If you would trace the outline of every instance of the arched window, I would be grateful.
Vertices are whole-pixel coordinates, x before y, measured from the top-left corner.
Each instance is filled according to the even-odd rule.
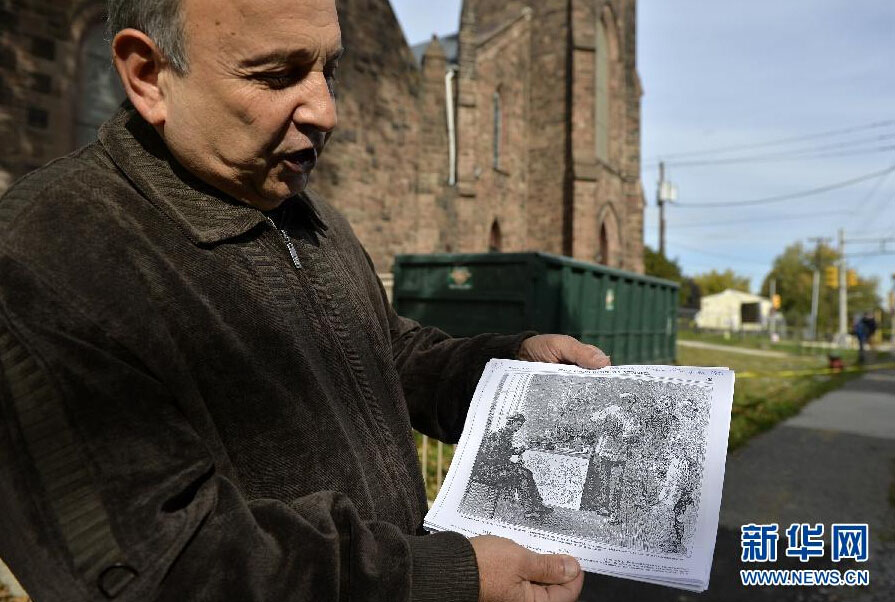
[[[610,265],[609,248],[609,244],[607,230],[605,224],[601,225],[599,240],[599,248],[597,262],[604,265]]]
[[[492,224],[490,233],[489,244],[489,252],[501,252],[502,248],[502,236],[499,223],[497,219],[495,219]]]
[[[109,44],[104,37],[104,27],[102,23],[97,23],[88,28],[83,36],[80,49],[79,97],[75,119],[75,141],[78,148],[96,139],[98,127],[112,115],[125,97],[123,88],[111,62]]]
[[[623,251],[619,219],[612,205],[607,202],[600,212],[597,220],[598,228],[598,246],[595,250],[595,258],[598,263],[612,267],[621,267]]]
[[[595,58],[596,62],[595,69],[595,120],[596,158],[608,162],[609,156],[610,87],[609,83],[610,77],[610,47],[605,22],[601,19],[597,23],[596,49]]]
[[[500,90],[494,92],[493,97],[493,167],[498,170],[501,166],[501,158],[503,127],[503,121]]]

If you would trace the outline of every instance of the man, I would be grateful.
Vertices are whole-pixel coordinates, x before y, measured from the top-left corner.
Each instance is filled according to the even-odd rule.
[[[525,518],[542,518],[554,510],[545,506],[531,471],[520,462],[524,448],[515,442],[514,438],[525,423],[525,416],[521,414],[514,414],[508,417],[505,426],[487,435],[483,442],[473,470],[474,479],[503,490],[509,489],[514,498],[518,496]]]
[[[99,141],[22,179],[0,201],[0,533],[0,554],[36,600],[522,600],[526,592],[561,600],[575,599],[584,577],[571,557],[535,555],[505,539],[419,534],[426,505],[410,426],[446,440],[457,440],[476,381],[490,356],[571,363],[597,369],[609,363],[602,353],[567,337],[485,336],[458,341],[394,315],[363,249],[340,213],[305,190],[317,157],[337,120],[331,85],[342,46],[334,0],[109,0],[112,55],[129,101],[101,130]]]
[[[699,462],[697,458],[697,441],[692,435],[692,426],[695,422],[696,407],[691,400],[687,400],[680,409],[680,416],[674,415],[665,451],[667,467],[658,497],[658,503],[673,520],[666,547],[669,552],[680,553],[685,551],[684,540],[686,528],[686,514],[695,504],[698,497]]]
[[[632,393],[624,393],[619,396],[619,403],[610,405],[596,412],[590,417],[598,433],[590,458],[582,496],[581,510],[594,510],[610,517],[610,523],[618,524],[620,520],[621,495],[625,465],[628,460],[628,447],[636,441],[637,431],[636,420],[627,409],[637,400]]]
[[[859,343],[859,350],[858,359],[859,363],[864,363],[866,359],[865,352],[865,348],[870,342],[877,329],[876,321],[872,313],[868,311],[863,313],[855,322],[854,327],[854,331]]]

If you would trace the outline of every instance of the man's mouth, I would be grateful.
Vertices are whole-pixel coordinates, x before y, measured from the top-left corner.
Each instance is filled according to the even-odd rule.
[[[312,147],[284,155],[283,160],[289,169],[293,171],[309,174],[315,167],[317,160],[317,151]]]

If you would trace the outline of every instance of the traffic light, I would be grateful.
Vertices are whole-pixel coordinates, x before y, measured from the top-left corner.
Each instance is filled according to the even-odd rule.
[[[858,276],[856,270],[849,269],[847,272],[847,287],[856,287],[858,284]]]
[[[777,294],[775,294],[772,298],[772,305],[775,310],[779,310],[781,307],[782,302],[781,295]]]
[[[833,288],[838,288],[839,284],[839,270],[837,266],[827,266],[825,269],[825,282],[826,286]]]

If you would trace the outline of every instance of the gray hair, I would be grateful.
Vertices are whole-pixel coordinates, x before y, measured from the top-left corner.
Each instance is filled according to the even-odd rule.
[[[184,33],[181,11],[181,0],[107,0],[107,34],[110,40],[120,31],[127,28],[132,28],[143,32],[152,40],[167,59],[176,73],[185,75],[188,66],[186,57]]]

